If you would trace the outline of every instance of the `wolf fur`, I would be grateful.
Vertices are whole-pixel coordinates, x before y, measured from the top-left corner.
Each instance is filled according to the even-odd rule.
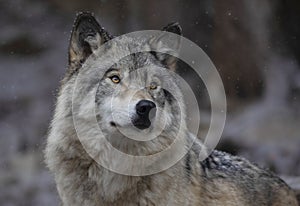
[[[138,68],[147,65],[155,65],[167,67],[166,72],[162,71],[158,74],[154,71],[147,70],[135,76],[131,83],[147,89],[134,93],[126,83],[120,83],[121,94],[115,99],[117,118],[116,122],[112,117],[107,105],[115,89],[115,85],[107,75],[108,68],[103,68],[102,62],[98,62],[99,56],[98,50],[100,46],[113,38],[101,27],[91,13],[80,13],[75,22],[69,46],[69,65],[68,70],[63,80],[57,101],[54,117],[52,121],[45,151],[46,164],[54,175],[60,197],[64,206],[147,205],[197,205],[201,206],[218,205],[271,205],[275,206],[284,205],[296,206],[297,204],[294,194],[282,180],[270,172],[264,170],[239,157],[232,156],[224,152],[214,151],[203,161],[199,160],[200,153],[206,149],[200,141],[196,140],[183,158],[170,168],[155,174],[143,176],[133,176],[117,174],[99,165],[85,150],[81,141],[100,153],[94,154],[102,158],[110,152],[96,139],[92,138],[96,135],[90,130],[86,130],[86,139],[79,141],[73,124],[72,101],[72,94],[76,78],[80,70],[84,69],[89,72],[96,68],[103,70],[100,76],[92,75],[90,79],[78,87],[86,87],[86,99],[90,98],[89,91],[96,91],[95,101],[93,105],[83,102],[79,108],[81,126],[89,125],[89,117],[84,116],[86,110],[91,109],[96,106],[97,121],[104,134],[115,148],[132,155],[144,155],[153,154],[163,149],[170,144],[177,134],[181,135],[187,143],[193,139],[192,135],[188,132],[185,121],[180,123],[179,119],[185,119],[184,115],[178,115],[178,108],[184,108],[184,104],[179,87],[174,84],[172,75],[167,69],[174,70],[176,63],[176,59],[169,55],[157,53],[140,53],[128,56],[113,66],[116,70],[110,71],[118,74],[121,78]],[[124,138],[118,131],[116,126],[127,128],[131,125],[123,116],[134,112],[133,108],[124,106],[134,104],[141,99],[152,100],[157,106],[157,115],[152,123],[151,127],[160,127],[159,109],[168,111],[164,129],[158,137],[148,142],[137,142]],[[176,22],[167,26],[163,30],[181,35],[181,29]],[[155,76],[158,87],[153,91],[146,86],[152,81]],[[170,86],[171,93],[159,87],[163,82],[165,86]],[[127,164],[116,160],[110,164]],[[132,96],[130,102],[125,98]],[[132,45],[124,43],[123,47]],[[182,148],[186,148],[183,143]]]

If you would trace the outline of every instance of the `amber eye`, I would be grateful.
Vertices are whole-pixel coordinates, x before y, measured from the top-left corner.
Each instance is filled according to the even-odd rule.
[[[151,83],[149,87],[151,89],[149,90],[153,90],[157,89],[157,84],[155,83]]]
[[[111,81],[116,84],[118,84],[120,81],[120,77],[116,75],[115,75],[111,77],[110,76]]]

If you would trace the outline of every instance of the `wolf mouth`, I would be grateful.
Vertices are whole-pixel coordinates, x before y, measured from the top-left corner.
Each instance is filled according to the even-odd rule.
[[[149,119],[145,120],[137,119],[132,119],[132,121],[133,125],[139,129],[143,130],[149,128],[151,125],[151,123]],[[118,126],[115,122],[111,121],[110,124],[112,127],[116,127]]]
[[[133,119],[132,122],[135,127],[142,130],[149,128],[151,125],[151,121],[148,119]]]
[[[151,125],[151,124],[150,120],[142,120],[132,119],[132,122],[135,127],[142,130],[149,128]],[[110,123],[110,124],[112,127],[116,127],[118,126],[117,123],[113,122],[112,120]]]
[[[115,122],[111,121],[110,124],[112,127],[116,127],[117,126]]]

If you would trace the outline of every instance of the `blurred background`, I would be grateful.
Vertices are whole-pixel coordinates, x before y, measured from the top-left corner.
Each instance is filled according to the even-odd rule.
[[[58,205],[59,201],[53,178],[43,163],[43,155],[48,127],[53,113],[56,93],[67,66],[67,47],[73,22],[77,11],[93,11],[102,26],[115,35],[138,30],[159,29],[171,22],[178,21],[182,26],[184,36],[199,45],[209,56],[219,71],[226,90],[228,109],[227,121],[221,141],[217,148],[248,158],[263,167],[267,167],[282,176],[289,177],[300,176],[300,22],[300,0],[166,0],[162,1],[152,0],[43,0],[18,0],[8,1],[0,0],[0,176],[0,205],[6,206],[19,205]],[[205,134],[209,120],[209,102],[201,80],[192,78],[189,70],[181,69],[181,74],[187,78],[197,94],[203,116],[199,133],[200,138]],[[289,179],[291,184],[296,184],[295,179]]]

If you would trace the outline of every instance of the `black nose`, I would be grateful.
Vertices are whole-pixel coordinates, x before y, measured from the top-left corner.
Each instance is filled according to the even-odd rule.
[[[141,116],[145,116],[148,117],[150,110],[156,107],[155,103],[154,103],[151,101],[146,100],[142,100],[138,102],[136,106],[136,110],[137,114]]]
[[[147,100],[142,100],[138,102],[136,106],[136,110],[137,116],[133,119],[132,123],[133,121],[134,126],[140,129],[146,129],[146,128],[150,127],[151,123],[149,118],[149,114],[151,110],[152,109],[156,108],[156,106],[154,102]]]

